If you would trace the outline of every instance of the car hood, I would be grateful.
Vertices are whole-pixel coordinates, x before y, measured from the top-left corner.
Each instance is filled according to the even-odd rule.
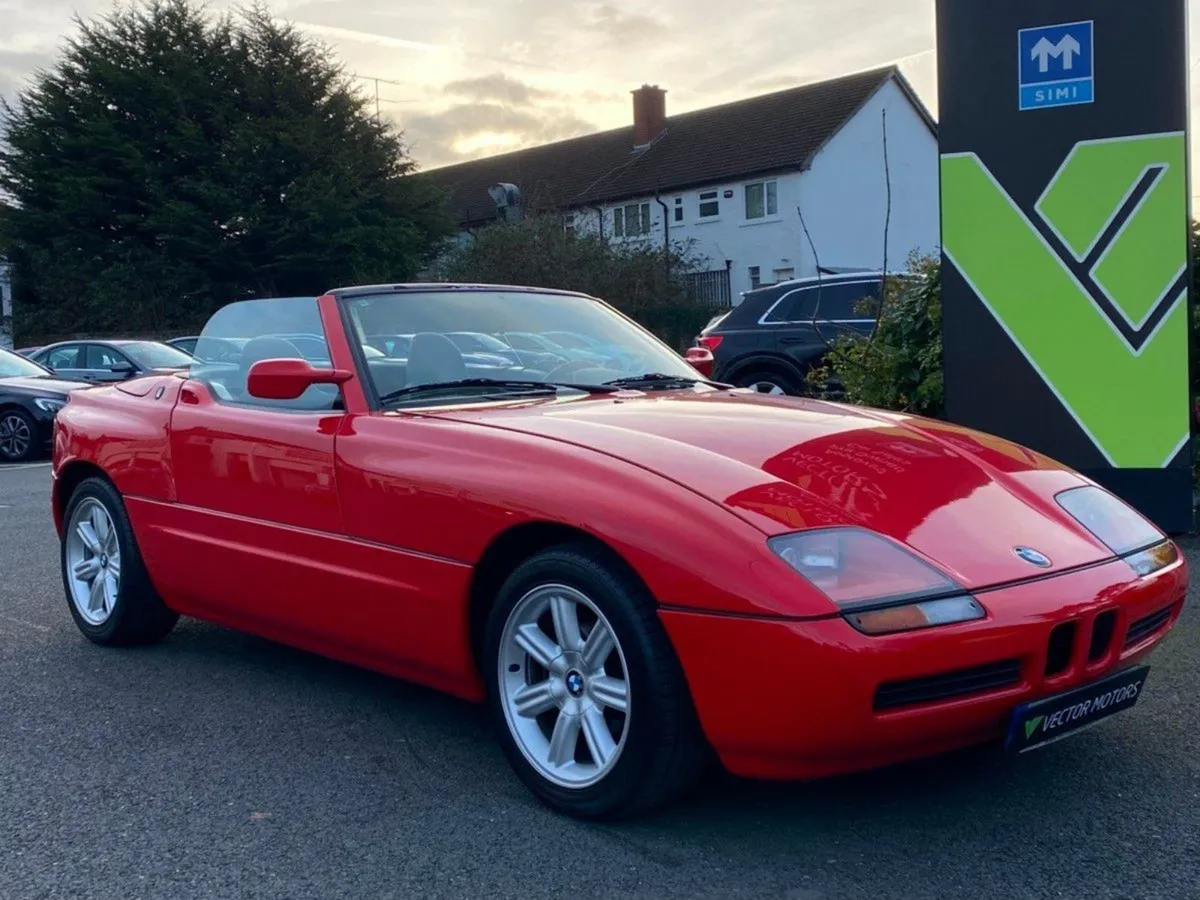
[[[1114,554],[1060,509],[1053,495],[1090,482],[1047,457],[995,437],[939,421],[815,401],[742,392],[616,395],[564,402],[521,404],[504,408],[461,410],[446,415],[565,442],[627,460],[703,495],[769,534],[833,525],[857,525],[891,537],[938,564],[967,589],[1020,580],[1109,559]],[[1051,558],[1051,568],[1037,568],[1016,555],[1016,547],[1030,547]]]
[[[9,391],[36,396],[54,396],[65,395],[72,391],[92,386],[88,383],[65,380],[49,377],[21,377],[0,378],[0,391]]]

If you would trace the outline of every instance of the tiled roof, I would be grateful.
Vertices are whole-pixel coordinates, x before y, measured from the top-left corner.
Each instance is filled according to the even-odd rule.
[[[427,175],[451,193],[450,210],[463,226],[493,220],[497,212],[487,190],[501,181],[518,185],[527,206],[541,208],[576,207],[738,179],[755,174],[802,169],[824,145],[887,80],[894,77],[928,119],[928,115],[894,65],[666,118],[666,130],[646,149],[635,153],[631,126],[430,170]]]

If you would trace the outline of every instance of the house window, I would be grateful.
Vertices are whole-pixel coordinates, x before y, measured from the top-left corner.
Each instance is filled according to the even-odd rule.
[[[753,266],[748,269],[752,290],[761,286],[760,267],[756,266]]]
[[[684,219],[683,198],[677,196],[674,200],[673,219],[674,223],[681,223]]]
[[[778,268],[774,270],[775,282],[778,283],[786,281],[794,280],[795,276],[795,272],[794,268]]]
[[[702,219],[715,217],[719,215],[719,200],[717,191],[700,193],[699,198],[699,217]]]
[[[563,217],[563,225],[565,234],[569,237],[575,236],[576,232],[575,213],[566,213]]]
[[[650,206],[648,202],[639,204],[630,204],[614,209],[613,215],[614,229],[614,237],[632,237],[649,234],[651,229]]]
[[[777,181],[767,181],[748,184],[745,187],[745,214],[747,220],[758,219],[778,214]]]

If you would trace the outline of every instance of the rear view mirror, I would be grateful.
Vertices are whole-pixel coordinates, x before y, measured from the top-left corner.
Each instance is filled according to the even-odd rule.
[[[319,369],[312,366],[306,359],[264,359],[251,365],[247,379],[247,390],[250,395],[259,399],[282,400],[292,400],[298,398],[310,387],[317,384],[329,384],[340,385],[354,377],[350,371],[337,369]]]
[[[685,356],[687,362],[701,374],[704,378],[711,378],[713,374],[714,364],[714,357],[710,349],[703,347],[692,347],[687,349]]]

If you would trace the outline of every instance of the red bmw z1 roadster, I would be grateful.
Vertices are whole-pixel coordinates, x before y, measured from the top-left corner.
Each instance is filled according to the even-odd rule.
[[[203,329],[190,370],[144,376],[75,393],[55,421],[52,500],[69,611],[87,639],[106,645],[159,641],[183,615],[219,623],[485,703],[509,762],[534,795],[561,811],[584,818],[614,818],[644,811],[681,793],[714,759],[736,775],[812,779],[995,741],[1018,753],[1056,740],[1136,704],[1148,677],[1145,660],[1180,616],[1189,574],[1176,545],[1129,506],[1081,475],[1021,446],[944,422],[715,385],[668,347],[604,302],[574,293],[511,287],[415,284],[338,289],[317,298],[254,300],[223,307]],[[544,336],[531,356],[503,341],[512,334]],[[204,351],[208,341],[241,355]]]

